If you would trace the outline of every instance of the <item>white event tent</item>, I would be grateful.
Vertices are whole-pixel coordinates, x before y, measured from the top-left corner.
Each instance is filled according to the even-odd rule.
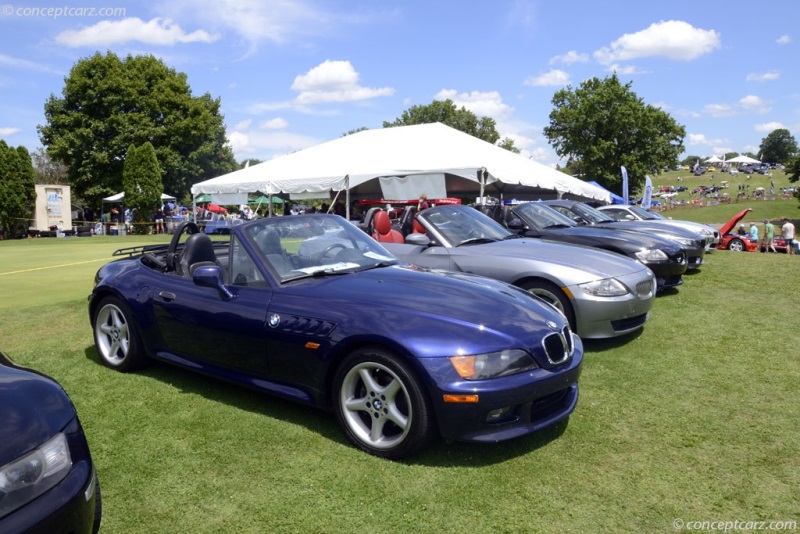
[[[293,153],[193,185],[191,191],[193,195],[211,194],[212,198],[235,197],[240,194],[259,192],[270,195],[284,193],[296,198],[328,195],[332,191],[346,191],[348,209],[351,195],[361,198],[411,199],[424,192],[429,198],[474,194],[481,197],[490,194],[536,198],[567,197],[596,200],[607,203],[611,201],[610,192],[440,123],[435,123],[361,131]]]

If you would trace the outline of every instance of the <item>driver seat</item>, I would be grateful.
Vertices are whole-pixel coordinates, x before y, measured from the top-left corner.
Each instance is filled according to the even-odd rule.
[[[266,228],[259,233],[256,239],[258,245],[261,249],[268,262],[277,270],[280,275],[285,275],[294,269],[290,258],[281,243],[280,236],[274,228]]]
[[[373,223],[374,230],[373,237],[377,242],[405,243],[402,233],[392,228],[391,221],[388,215],[385,211],[378,211],[374,214]]]
[[[198,267],[208,265],[218,265],[216,256],[211,239],[205,233],[197,233],[189,236],[184,245],[180,260],[180,269],[183,274],[187,276],[192,276],[194,272]]]

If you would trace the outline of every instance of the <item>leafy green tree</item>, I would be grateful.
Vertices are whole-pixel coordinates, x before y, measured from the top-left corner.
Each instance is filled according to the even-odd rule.
[[[22,146],[15,148],[9,147],[4,140],[0,140],[0,235],[12,237],[19,237],[27,231],[29,220],[35,207],[35,176],[30,155],[26,148]]]
[[[602,80],[595,77],[585,81],[576,90],[569,86],[556,92],[552,100],[555,109],[549,114],[550,122],[543,132],[559,157],[580,160],[586,179],[594,179],[609,189],[619,191],[621,182],[620,165],[627,168],[631,190],[642,188],[646,173],[656,173],[677,159],[684,149],[685,128],[677,123],[670,115],[658,108],[644,103],[631,89],[631,81],[623,86],[615,74]]]
[[[53,184],[68,185],[67,170],[66,166],[53,160],[43,148],[39,147],[31,156],[32,161],[35,174],[35,180],[37,184]],[[73,203],[75,200],[75,195],[73,195]]]
[[[493,144],[499,140],[500,136],[496,129],[496,121],[489,117],[478,118],[475,114],[464,107],[459,108],[449,99],[444,101],[434,100],[430,105],[416,105],[404,111],[401,116],[392,122],[384,121],[383,128],[391,127],[434,123],[439,122],[463,132]]]
[[[366,127],[361,127],[354,129],[352,129],[341,135],[341,137],[343,137],[356,133],[370,129]]]
[[[208,94],[193,97],[185,74],[168,67],[160,60],[150,55],[127,56],[124,60],[109,52],[78,60],[66,78],[61,97],[51,95],[45,104],[46,124],[38,127],[41,142],[55,160],[67,165],[69,182],[75,194],[96,206],[103,197],[120,191],[126,151],[130,143],[139,146],[148,141],[154,146],[163,174],[163,182],[168,191],[176,194],[188,190],[193,183],[238,169],[228,144],[219,101]]]
[[[517,154],[520,154],[520,149],[515,146],[514,140],[508,137],[506,137],[496,144],[498,147],[503,148]]]
[[[132,144],[128,147],[123,169],[123,189],[125,193],[125,207],[132,210],[133,215],[132,220],[134,233],[149,233],[151,217],[155,209],[161,202],[161,196],[163,192],[163,185],[161,179],[161,173],[155,150],[151,143],[147,142],[138,148]]]
[[[783,163],[787,161],[798,153],[798,146],[796,140],[791,134],[788,129],[775,129],[767,135],[762,141],[759,149],[760,153],[760,160],[764,162],[777,163]]]
[[[682,161],[681,159],[681,165],[687,165],[691,167],[695,165],[697,161],[701,161],[702,163],[703,159],[699,156],[695,155],[688,155],[690,156],[686,156]]]

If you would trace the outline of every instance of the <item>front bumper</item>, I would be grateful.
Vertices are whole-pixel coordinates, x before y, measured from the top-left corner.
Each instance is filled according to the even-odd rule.
[[[652,271],[648,268],[616,279],[623,283],[630,290],[628,294],[618,297],[597,297],[583,292],[578,285],[569,287],[574,297],[572,301],[575,316],[578,335],[584,338],[610,338],[630,333],[642,327],[649,318],[649,312],[652,308],[657,288],[657,281]]]
[[[576,408],[578,397],[578,384],[583,356],[583,347],[579,337],[573,336],[575,347],[573,355],[567,363],[550,370],[540,368],[527,372],[491,380],[473,381],[458,380],[434,386],[430,391],[440,433],[444,439],[455,441],[492,442],[503,441],[532,433],[567,418]],[[450,403],[443,400],[444,394],[455,395],[478,395],[478,403]],[[500,417],[492,418],[491,414],[502,412]],[[431,361],[422,363],[437,365]]]

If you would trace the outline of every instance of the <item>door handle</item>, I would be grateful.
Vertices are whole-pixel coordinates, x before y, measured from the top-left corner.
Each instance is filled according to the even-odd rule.
[[[164,300],[171,301],[176,299],[176,294],[175,294],[171,292],[163,291],[158,292],[159,297],[163,298]]]

